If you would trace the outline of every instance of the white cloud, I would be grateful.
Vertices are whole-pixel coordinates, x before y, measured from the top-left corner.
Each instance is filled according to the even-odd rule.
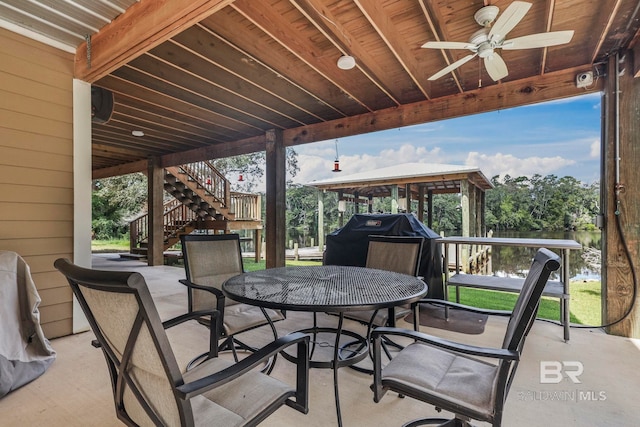
[[[601,150],[601,143],[600,139],[597,139],[592,142],[590,146],[590,157],[595,159],[599,159],[600,158]]]
[[[524,176],[532,176],[536,174],[545,176],[575,163],[575,160],[566,159],[559,156],[551,157],[538,157],[518,158],[510,154],[505,154],[499,153],[491,155],[482,154],[477,152],[470,152],[465,161],[465,165],[470,166],[478,166],[488,179],[499,174],[502,178],[506,173],[513,177]]]
[[[403,144],[397,149],[384,149],[378,154],[339,155],[340,165],[343,174],[347,175],[360,172],[367,171],[397,164],[412,162],[433,163],[444,163],[444,159],[440,148],[436,147],[431,150],[421,147],[417,147],[410,144]],[[326,149],[327,142],[319,143],[325,147],[311,147],[298,151],[298,165],[300,170],[293,179],[294,182],[302,184],[317,180],[330,178],[334,176],[332,172],[335,155],[335,144],[331,150]]]

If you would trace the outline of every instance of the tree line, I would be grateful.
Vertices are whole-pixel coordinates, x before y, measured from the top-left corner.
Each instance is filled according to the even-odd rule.
[[[572,230],[594,230],[593,219],[599,212],[599,183],[585,184],[575,178],[567,176],[561,178],[554,175],[526,177],[512,177],[508,175],[501,178],[495,175],[491,180],[493,188],[486,191],[485,218],[487,229],[523,231],[542,230],[549,231]],[[93,181],[94,189],[92,197],[93,219],[92,224],[94,237],[100,239],[127,238],[129,221],[146,210],[146,197],[147,187],[146,178],[142,173]],[[315,188],[288,182],[286,201],[287,241],[295,241],[302,245],[317,244],[318,228],[318,194]],[[460,230],[462,221],[459,194],[434,195],[432,228],[437,232]],[[338,210],[337,193],[329,192],[323,195],[324,209],[324,235],[339,228],[341,214]],[[391,212],[391,198],[376,198],[373,207],[373,212]],[[251,162],[219,164],[220,168],[228,171],[242,171],[245,164],[256,165],[255,158]],[[347,204],[347,211],[343,213],[343,224],[355,213],[353,204]],[[253,188],[245,183],[241,191],[248,192]],[[411,212],[417,212],[417,202],[413,200]],[[289,175],[295,175],[295,168],[290,168]],[[361,205],[361,213],[365,210]]]

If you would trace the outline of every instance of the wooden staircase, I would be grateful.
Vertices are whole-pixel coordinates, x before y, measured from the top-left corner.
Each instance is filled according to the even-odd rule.
[[[229,182],[208,160],[166,168],[164,190],[175,198],[165,203],[163,211],[163,223],[164,237],[163,250],[166,251],[180,241],[180,235],[190,233],[197,229],[231,230],[248,229],[258,230],[262,228],[260,195],[231,192]],[[149,214],[145,213],[130,222],[130,253],[134,256],[145,257],[147,252],[149,226]]]

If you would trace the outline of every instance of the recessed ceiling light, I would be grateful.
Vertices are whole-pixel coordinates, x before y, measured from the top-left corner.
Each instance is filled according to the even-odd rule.
[[[143,131],[139,130],[133,130],[132,133],[133,136],[137,137],[141,137],[145,135]]]
[[[339,58],[337,62],[337,66],[341,69],[345,70],[349,70],[355,67],[356,63],[355,58],[351,56],[347,55],[344,55]]]

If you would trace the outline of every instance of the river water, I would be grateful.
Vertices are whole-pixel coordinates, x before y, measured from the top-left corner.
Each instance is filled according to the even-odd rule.
[[[598,257],[602,246],[602,233],[598,231],[562,231],[558,232],[536,231],[527,232],[513,231],[498,231],[493,233],[493,237],[552,239],[564,239],[575,240],[583,246],[583,250],[570,250],[570,276],[572,280],[600,280],[600,266]],[[494,246],[492,250],[492,269],[494,274],[513,276],[524,276],[529,268],[532,259],[537,249],[533,248],[518,247]]]

